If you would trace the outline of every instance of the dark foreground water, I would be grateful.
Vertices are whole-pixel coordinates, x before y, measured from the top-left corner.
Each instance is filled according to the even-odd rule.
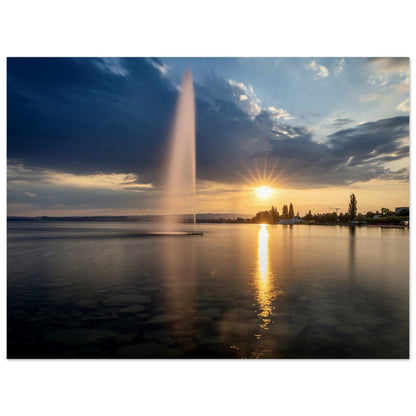
[[[76,222],[8,222],[8,357],[71,358],[177,358],[407,358],[409,354],[409,230],[296,225],[292,226],[266,226],[243,224],[202,224],[197,227],[205,232],[204,236],[186,236],[149,234],[160,230],[155,224]],[[179,230],[192,229],[183,224]]]

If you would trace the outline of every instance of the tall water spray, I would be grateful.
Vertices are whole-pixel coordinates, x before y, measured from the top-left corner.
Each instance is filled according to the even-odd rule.
[[[193,214],[194,230],[196,221],[196,173],[195,150],[195,106],[193,82],[191,72],[187,71],[184,76],[177,105],[170,147],[170,158],[168,170],[167,187],[165,207],[168,215],[167,226],[169,230],[173,229],[175,224],[179,221],[178,214]]]

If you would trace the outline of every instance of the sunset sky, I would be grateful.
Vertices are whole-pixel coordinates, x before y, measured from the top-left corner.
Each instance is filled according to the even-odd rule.
[[[283,204],[293,203],[295,212],[328,212],[338,208],[346,212],[351,192],[356,194],[359,212],[409,205],[409,60],[400,58],[138,58],[72,58],[8,58],[7,76],[8,215],[36,216],[41,215],[134,215],[163,213],[164,182],[168,155],[166,151],[181,80],[186,69],[192,70],[196,97],[197,197],[198,212],[254,214],[275,204],[280,212]],[[268,192],[257,192],[260,186],[271,188]]]

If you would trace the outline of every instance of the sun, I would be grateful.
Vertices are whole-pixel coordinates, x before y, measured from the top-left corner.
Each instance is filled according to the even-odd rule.
[[[273,189],[271,187],[265,186],[262,186],[255,188],[256,194],[259,198],[266,199],[271,197],[273,193]]]
[[[250,166],[245,166],[246,172],[244,173],[239,174],[248,186],[245,187],[255,192],[256,197],[260,199],[268,199],[275,196],[281,184],[281,176],[284,171],[276,171],[277,167],[277,161],[275,161],[271,167],[268,167],[267,158],[263,162],[263,169],[259,165],[260,161],[254,161],[254,164]]]

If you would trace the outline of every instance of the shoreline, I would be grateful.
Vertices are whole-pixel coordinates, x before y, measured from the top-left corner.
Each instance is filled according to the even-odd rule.
[[[95,223],[100,222],[104,223],[113,222],[126,222],[144,224],[162,224],[162,222],[156,221],[125,220],[118,218],[109,219],[109,218],[102,219],[92,218],[91,219],[70,217],[64,218],[54,218],[52,217],[43,219],[35,218],[18,218],[7,218],[7,222],[13,223],[20,222],[40,223],[57,222],[67,223],[70,222],[93,222]],[[372,227],[406,229],[410,228],[408,225],[396,224],[368,224],[330,223],[298,223],[290,224],[276,223],[274,224],[265,224],[268,225],[280,225],[291,226],[295,225],[326,226],[365,227]],[[241,222],[232,220],[220,221],[213,221],[205,220],[196,222],[197,225],[208,224],[238,224],[261,225],[261,223],[247,222]],[[190,222],[181,222],[177,224],[194,224]]]

